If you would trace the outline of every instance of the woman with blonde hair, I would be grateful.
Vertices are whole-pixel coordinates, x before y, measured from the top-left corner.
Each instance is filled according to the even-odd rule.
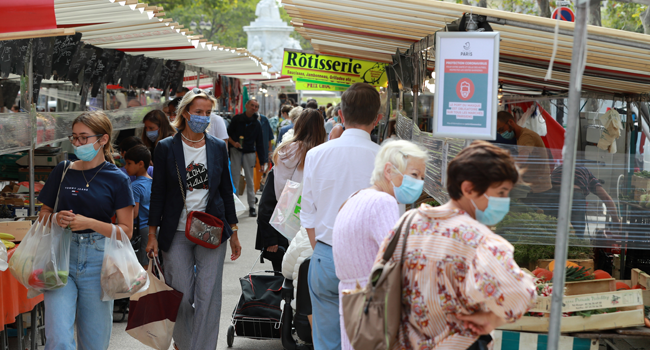
[[[205,132],[210,122],[210,113],[217,102],[202,90],[196,88],[187,92],[179,105],[177,116],[172,125],[179,132],[173,137],[159,141],[154,157],[154,171],[149,218],[149,231],[147,252],[157,255],[160,248],[164,257],[166,282],[184,295],[179,309],[173,334],[175,349],[186,350],[216,349],[221,309],[223,268],[227,249],[225,242],[229,240],[232,252],[231,260],[235,260],[242,254],[237,232],[237,219],[233,197],[226,143]],[[193,211],[204,212],[221,220],[224,225],[220,245],[214,249],[195,244],[185,236],[187,213]]]
[[[113,229],[112,218],[116,214],[118,225],[130,239],[133,229],[133,211],[134,201],[130,182],[126,174],[116,167],[112,157],[113,149],[111,145],[112,124],[104,112],[86,112],[72,122],[72,133],[69,137],[79,160],[72,163],[61,162],[52,171],[38,198],[44,204],[38,217],[42,220],[52,214],[58,200],[56,224],[73,232],[70,247],[70,264],[67,284],[62,288],[44,292],[45,307],[49,310],[45,313],[46,349],[75,349],[75,325],[77,331],[78,349],[103,350],[108,348],[112,329],[113,301],[102,301],[100,280],[106,237],[111,237]],[[122,236],[118,229],[118,239]]]
[[[366,284],[379,248],[383,241],[400,217],[398,204],[413,204],[420,196],[423,190],[427,152],[410,141],[400,140],[385,142],[375,159],[375,165],[370,181],[371,186],[352,195],[341,208],[335,222],[333,230],[333,243],[332,247],[336,274],[339,280],[339,301],[342,297],[341,290],[354,289],[358,282],[362,287]],[[340,309],[341,341],[342,349],[353,349],[345,331],[343,316]]]

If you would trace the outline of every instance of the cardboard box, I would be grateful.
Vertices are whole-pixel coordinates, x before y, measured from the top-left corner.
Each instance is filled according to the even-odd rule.
[[[0,232],[10,234],[14,236],[15,238],[14,242],[20,242],[28,232],[32,225],[31,221],[8,221],[6,222],[0,222]]]
[[[35,175],[34,181],[36,182],[41,181],[46,182],[50,174],[54,168],[46,167],[37,167],[36,166],[34,175]],[[19,177],[21,182],[25,181],[29,181],[29,169],[27,168],[21,168],[19,171]]]

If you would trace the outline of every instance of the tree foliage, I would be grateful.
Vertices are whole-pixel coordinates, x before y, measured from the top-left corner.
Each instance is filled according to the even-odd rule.
[[[224,46],[235,48],[247,48],[247,33],[242,29],[256,19],[255,12],[259,0],[156,0],[153,4],[164,7],[166,15],[189,30],[191,21],[199,23],[203,17],[204,21],[211,21],[213,27],[208,31],[195,30],[195,34],[202,34],[204,38]],[[312,45],[295,31],[291,36],[300,41],[303,48],[310,49]],[[284,9],[280,7],[280,12],[282,19],[288,22],[290,18]]]
[[[644,32],[643,24],[642,20],[645,15],[644,11],[647,10],[648,6],[632,3],[623,3],[608,1],[605,6],[604,10],[602,12],[602,22],[603,26],[618,29],[642,33]]]

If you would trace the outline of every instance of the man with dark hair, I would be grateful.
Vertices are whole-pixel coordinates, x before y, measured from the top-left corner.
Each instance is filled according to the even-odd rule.
[[[18,105],[14,105],[11,107],[11,111],[15,113],[19,113],[20,111],[20,109]]]
[[[318,102],[314,99],[308,99],[305,107],[304,108],[318,109]]]
[[[301,203],[301,223],[307,232],[314,251],[309,270],[309,287],[312,304],[313,320],[313,341],[315,349],[340,349],[341,345],[340,331],[338,288],[339,281],[336,275],[332,252],[332,230],[339,208],[351,194],[368,186],[374,167],[374,161],[380,147],[371,141],[370,134],[379,120],[380,98],[376,88],[364,83],[356,83],[342,94],[342,117],[346,122],[346,129],[341,137],[311,149],[307,154],[304,165],[303,188]]]
[[[532,130],[522,127],[517,124],[513,115],[506,111],[502,111],[497,114],[497,132],[506,139],[517,139],[518,155],[517,160],[519,167],[525,170],[523,177],[523,181],[529,185],[533,194],[545,192],[552,188],[549,161],[546,147],[540,136]],[[528,195],[528,199],[535,200],[535,196]]]
[[[237,184],[241,171],[243,165],[244,169],[248,202],[249,208],[249,216],[253,217],[257,216],[255,208],[255,187],[254,183],[255,155],[257,153],[259,160],[260,166],[264,167],[268,159],[268,155],[264,150],[264,139],[262,126],[258,118],[259,103],[255,100],[249,100],[245,106],[245,112],[237,115],[233,117],[228,129],[231,163],[231,173],[234,180]]]
[[[180,98],[184,97],[187,92],[189,92],[189,89],[186,87],[182,87],[177,90],[175,97]]]
[[[165,112],[171,123],[176,117],[176,111],[182,99],[182,97],[177,97],[170,101],[167,105],[167,112]]]

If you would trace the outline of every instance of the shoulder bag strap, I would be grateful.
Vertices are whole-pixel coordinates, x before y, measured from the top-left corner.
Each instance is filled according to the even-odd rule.
[[[385,251],[382,259],[386,262],[391,258],[395,250],[401,234],[404,228],[405,223],[407,225],[402,249],[402,257],[403,257],[411,224],[416,213],[416,209],[412,209],[404,218],[400,223],[398,227],[395,231],[395,233],[393,237],[389,243]]]
[[[188,211],[187,209],[186,202],[185,191],[184,187],[182,183],[182,179],[180,173],[175,155],[174,156],[174,163],[176,168],[178,180],[179,182],[181,193],[183,200],[186,213],[186,215],[190,213]],[[173,149],[172,152],[173,154]]]
[[[58,207],[60,190],[62,185],[63,180],[67,172],[70,168],[72,164],[72,162],[68,162],[66,165],[61,177],[61,179],[57,193],[57,195],[55,203],[53,210],[53,214],[54,212],[55,214]]]

